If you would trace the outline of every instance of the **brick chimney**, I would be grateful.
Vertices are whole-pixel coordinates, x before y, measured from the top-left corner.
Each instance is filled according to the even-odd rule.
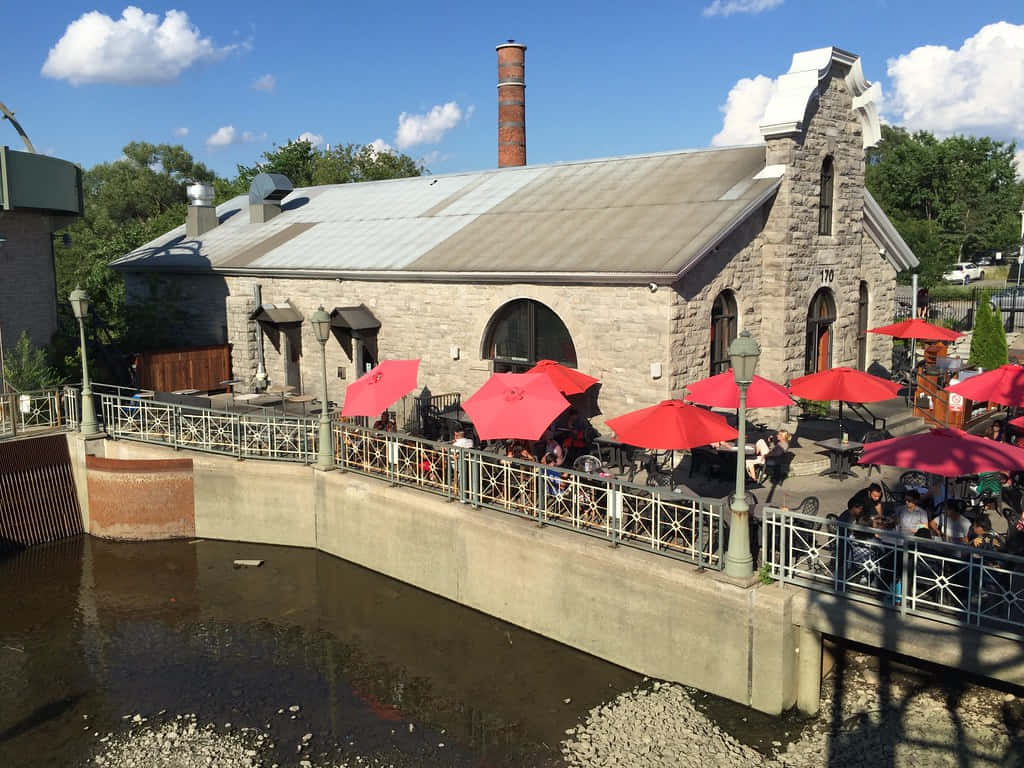
[[[496,46],[498,62],[498,167],[526,166],[525,89],[525,44],[510,40]]]

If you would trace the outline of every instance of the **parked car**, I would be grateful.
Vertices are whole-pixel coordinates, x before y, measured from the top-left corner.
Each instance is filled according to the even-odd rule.
[[[1024,284],[1019,289],[1012,286],[999,292],[989,295],[991,306],[995,309],[1005,311],[1013,310],[1016,311],[1024,311]]]
[[[974,280],[983,280],[985,275],[984,269],[972,262],[963,262],[954,264],[951,270],[943,274],[943,279],[949,282],[960,283],[965,285]]]

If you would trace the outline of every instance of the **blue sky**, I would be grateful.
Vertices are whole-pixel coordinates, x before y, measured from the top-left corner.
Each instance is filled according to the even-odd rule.
[[[142,4],[37,0],[31,3],[2,3],[0,25],[5,29],[0,99],[15,112],[38,149],[88,166],[117,158],[127,141],[178,142],[221,174],[233,175],[236,163],[252,163],[264,149],[304,133],[328,143],[379,141],[423,159],[436,174],[496,166],[496,44],[510,37],[527,44],[527,145],[530,164],[756,140],[756,117],[794,52],[833,44],[861,55],[867,79],[881,82],[885,118],[892,122],[945,133],[983,133],[1024,143],[1024,9],[1020,0],[934,0],[926,4],[901,0],[864,0],[858,4],[811,0],[704,0],[649,3],[541,3],[347,4],[315,0],[299,3],[260,0]],[[0,143],[20,148],[20,140],[8,124],[0,123]],[[731,122],[723,133],[726,104]]]

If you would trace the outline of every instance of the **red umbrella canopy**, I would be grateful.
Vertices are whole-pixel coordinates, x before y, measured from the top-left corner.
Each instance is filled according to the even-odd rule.
[[[491,376],[483,386],[461,405],[470,417],[479,438],[484,440],[501,439],[538,440],[554,420],[570,405],[547,375],[535,373],[512,374],[508,373],[498,373]]]
[[[562,365],[552,360],[541,360],[526,373],[540,373],[549,377],[561,393],[566,395],[581,394],[600,380],[576,370]]]
[[[347,387],[342,412],[344,417],[357,416],[377,417],[392,404],[416,387],[420,360],[387,360],[382,362]]]
[[[1017,365],[1004,365],[993,370],[972,377],[955,385],[946,388],[946,391],[958,394],[968,399],[980,402],[992,402],[1010,406],[1024,406],[1024,368]]]
[[[686,401],[708,406],[735,409],[739,408],[739,391],[731,368],[725,372],[688,385]],[[793,401],[786,387],[755,375],[747,390],[747,408],[781,407],[791,405]]]
[[[1011,471],[1024,470],[1024,450],[1008,444],[987,439],[956,429],[933,429],[925,433],[894,438],[865,445],[859,463],[864,464],[875,464],[920,470],[945,477],[954,477],[985,472]]]
[[[798,378],[792,381],[789,390],[792,395],[811,400],[865,403],[886,400],[896,397],[902,385],[847,367],[836,367]]]
[[[954,341],[964,334],[952,330],[931,324],[920,318],[913,318],[889,325],[873,329],[869,329],[868,333],[873,333],[891,336],[895,338],[943,341]]]
[[[723,416],[677,400],[665,400],[657,405],[634,411],[607,421],[607,426],[614,431],[621,442],[631,445],[656,450],[684,450],[716,442],[737,439],[738,432],[727,423]]]

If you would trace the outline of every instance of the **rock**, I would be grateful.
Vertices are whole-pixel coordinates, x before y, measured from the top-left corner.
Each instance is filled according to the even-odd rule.
[[[299,712],[300,710],[300,706],[298,705],[292,705],[288,707],[289,711],[294,713],[295,712]]]

